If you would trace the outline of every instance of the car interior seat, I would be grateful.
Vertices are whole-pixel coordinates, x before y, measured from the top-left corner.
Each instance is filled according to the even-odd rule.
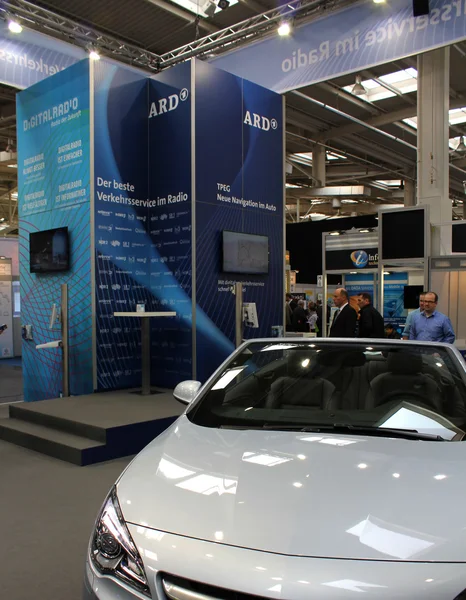
[[[368,388],[364,375],[364,371],[366,364],[366,357],[363,351],[354,349],[346,350],[339,349],[338,351],[333,350],[329,352],[323,351],[319,357],[320,361],[323,366],[322,377],[330,381],[336,387],[332,405],[341,409],[357,409],[364,404]],[[360,399],[362,393],[362,403]]]
[[[392,400],[405,400],[419,402],[441,413],[442,407],[442,396],[438,386],[432,378],[423,372],[423,363],[422,356],[406,352],[389,352],[387,360],[387,372],[377,375],[370,383],[370,389],[367,396],[366,409],[375,408]]]
[[[308,351],[292,350],[288,356],[287,374],[272,383],[266,402],[266,408],[278,408],[305,407],[319,409],[331,409],[335,386],[327,380],[320,376],[320,365],[318,359],[319,355]]]

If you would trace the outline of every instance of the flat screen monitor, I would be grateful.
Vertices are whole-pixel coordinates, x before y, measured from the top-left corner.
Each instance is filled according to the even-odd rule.
[[[268,273],[268,237],[266,236],[236,232],[223,230],[223,271],[231,273],[252,274],[264,274]]]
[[[425,246],[425,209],[415,209],[410,210],[395,211],[385,211],[381,213],[382,227],[382,260],[408,259],[423,258]]]
[[[457,224],[453,224],[452,229],[452,252],[457,253],[466,253],[466,222],[462,222]]]
[[[49,273],[67,271],[69,268],[69,239],[67,226],[60,228],[30,233],[29,237],[30,247],[30,273]]]
[[[419,308],[419,297],[423,290],[423,285],[408,285],[404,287],[404,309],[415,309]]]

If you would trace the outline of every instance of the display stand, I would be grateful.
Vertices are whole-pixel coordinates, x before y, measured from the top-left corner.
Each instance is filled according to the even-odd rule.
[[[142,363],[142,384],[141,395],[151,395],[150,378],[150,318],[159,317],[175,317],[177,312],[171,311],[165,311],[163,312],[115,312],[113,316],[118,317],[141,318],[141,341]]]

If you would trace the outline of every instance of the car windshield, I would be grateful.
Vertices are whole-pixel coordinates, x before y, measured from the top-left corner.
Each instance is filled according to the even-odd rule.
[[[237,353],[187,412],[188,418],[198,425],[217,428],[278,429],[305,431],[334,431],[344,433],[455,441],[463,439],[466,428],[466,391],[463,368],[457,356],[450,350],[440,346],[404,343],[378,343],[371,344],[356,342],[309,342],[269,341],[251,342]]]

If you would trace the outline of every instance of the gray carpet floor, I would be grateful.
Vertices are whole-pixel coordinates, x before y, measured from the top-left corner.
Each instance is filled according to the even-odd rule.
[[[7,600],[80,600],[82,596],[83,569],[87,546],[96,515],[109,489],[131,458],[126,458],[81,468],[0,440],[0,598]],[[7,406],[0,406],[0,419],[7,416]]]

